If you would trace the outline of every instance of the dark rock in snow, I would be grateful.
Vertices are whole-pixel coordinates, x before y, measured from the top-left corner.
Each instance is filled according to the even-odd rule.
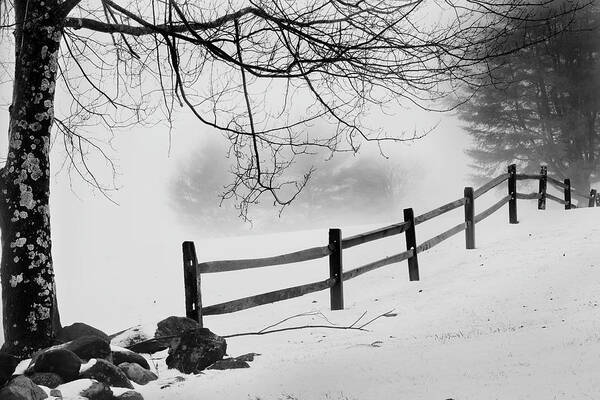
[[[127,388],[133,389],[133,386],[127,377],[119,368],[105,360],[99,358],[95,363],[81,372],[79,377],[84,378],[95,379],[107,385],[111,386]]]
[[[113,364],[118,365],[125,363],[135,363],[146,369],[150,370],[150,367],[146,359],[141,355],[135,352],[122,348],[115,346],[111,346],[113,362]]]
[[[119,369],[121,369],[130,380],[140,385],[144,385],[151,381],[157,380],[158,376],[151,371],[148,370],[135,363],[129,363],[125,362],[118,365]]]
[[[29,376],[29,377],[35,384],[45,386],[49,388],[53,389],[60,385],[64,382],[60,375],[52,372],[36,372]]]
[[[71,325],[64,327],[59,331],[56,338],[62,342],[68,342],[83,336],[95,336],[100,338],[107,342],[110,342],[108,335],[102,331],[98,329],[83,323],[78,322]]]
[[[116,397],[117,400],[144,400],[143,396],[139,393],[135,391],[127,391]]]
[[[260,356],[262,354],[256,353],[249,353],[236,357],[235,358],[235,359],[248,362],[252,362],[256,356]]]
[[[79,356],[83,360],[89,360],[93,358],[98,359],[107,359],[111,357],[111,351],[110,344],[103,339],[96,336],[88,335],[79,337],[71,341],[58,346],[58,348],[64,348],[73,352]]]
[[[166,363],[169,368],[175,368],[184,373],[197,373],[221,359],[226,353],[226,343],[225,339],[213,333],[209,330],[205,328],[197,328],[197,329],[184,332],[179,339],[173,341],[167,358]]]
[[[89,388],[85,389],[81,392],[80,391],[80,396],[86,398],[90,400],[113,400],[114,398],[113,393],[109,386],[101,382],[94,382]]]
[[[19,363],[19,359],[9,354],[4,352],[0,352],[0,387],[4,385],[10,378],[15,370],[16,367]]]
[[[149,338],[148,341],[137,343],[127,347],[130,350],[134,352],[148,354],[152,354],[168,349],[169,345],[164,343],[164,340],[158,340],[154,338]]]
[[[137,343],[127,347],[130,350],[134,352],[148,354],[152,354],[168,349],[169,345],[164,343],[164,340],[158,340],[154,338],[150,338],[148,341]]]
[[[250,366],[246,361],[235,358],[224,358],[226,359],[218,360],[206,369],[220,370],[237,369],[245,368],[249,368]]]
[[[27,373],[30,374],[36,372],[49,372],[58,374],[62,378],[64,382],[68,382],[77,379],[82,362],[80,358],[76,354],[69,350],[60,348],[50,348],[39,353],[34,359],[32,364],[28,369]]]
[[[51,389],[50,392],[50,396],[61,398],[63,397],[62,392],[60,390],[56,389]]]
[[[192,319],[185,317],[171,316],[157,323],[157,328],[154,334],[154,340],[151,345],[163,350],[170,347],[172,340],[177,339],[172,336],[179,336],[186,331],[196,329],[200,327],[198,323]],[[144,353],[143,348],[139,348],[141,344],[131,348],[132,350]],[[150,345],[148,342],[146,346]]]
[[[179,336],[186,331],[196,329],[200,327],[198,323],[194,320],[186,317],[171,316],[157,323],[157,329],[155,333],[155,338],[158,338],[166,336],[172,336],[176,335]],[[170,340],[168,340],[167,347],[170,343]]]
[[[0,399],[5,400],[39,400],[46,399],[48,396],[45,391],[38,386],[25,376],[18,376],[13,379],[5,386],[0,391]]]

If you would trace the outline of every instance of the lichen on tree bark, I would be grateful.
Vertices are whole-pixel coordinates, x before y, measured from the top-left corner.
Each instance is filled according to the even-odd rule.
[[[60,324],[55,299],[54,269],[52,264],[49,203],[50,187],[50,169],[49,158],[50,134],[54,116],[54,100],[58,53],[62,34],[60,21],[51,14],[59,2],[30,1],[25,10],[17,10],[23,4],[15,3],[17,16],[21,13],[24,23],[16,28],[15,74],[12,104],[10,108],[9,151],[6,163],[0,173],[0,227],[2,231],[2,251],[1,270],[3,305],[4,348],[13,354],[24,356],[51,343]]]

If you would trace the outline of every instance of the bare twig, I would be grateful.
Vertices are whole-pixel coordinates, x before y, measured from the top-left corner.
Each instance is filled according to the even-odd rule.
[[[222,336],[225,338],[230,338],[244,336],[253,336],[297,330],[310,329],[326,329],[349,330],[368,331],[364,328],[371,324],[378,319],[387,315],[394,311],[393,308],[392,310],[378,315],[365,323],[357,327],[358,322],[363,319],[367,312],[366,311],[356,320],[350,324],[345,326],[329,325],[308,325],[297,326],[275,329],[264,328],[258,331],[232,334]],[[295,316],[289,317],[270,326],[276,326],[290,319],[303,315],[303,313]],[[307,315],[311,314],[304,314]]]
[[[346,330],[367,331],[366,327],[371,324],[379,318],[387,316],[395,310],[394,309],[378,315],[360,326],[356,326],[364,317],[368,311],[363,312],[360,316],[349,325],[339,326],[332,323],[327,318],[322,312],[318,311],[307,312],[294,315],[285,318],[279,321],[269,325],[257,331],[230,334],[220,336],[227,339],[230,338],[246,336],[256,336],[282,332],[309,329],[327,329]],[[329,323],[328,325],[320,324],[295,326],[275,329],[273,328],[293,319],[311,316],[317,316],[323,318]],[[132,347],[147,344],[162,342],[180,337],[180,335],[167,335],[148,339],[134,344]]]

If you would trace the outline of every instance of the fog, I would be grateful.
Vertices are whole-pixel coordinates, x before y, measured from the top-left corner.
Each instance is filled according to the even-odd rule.
[[[163,298],[160,294],[165,285],[182,287],[180,246],[183,240],[200,240],[215,237],[263,234],[295,229],[293,224],[285,224],[286,218],[296,212],[294,203],[279,216],[279,209],[268,206],[271,200],[265,197],[264,205],[250,210],[253,225],[238,219],[234,210],[227,214],[228,227],[224,230],[218,218],[196,227],[185,215],[178,214],[173,200],[172,183],[204,147],[220,139],[220,135],[203,126],[187,114],[178,117],[170,135],[168,127],[130,129],[117,134],[108,149],[118,171],[115,181],[120,190],[109,193],[110,201],[92,186],[82,181],[74,171],[59,168],[64,158],[62,150],[56,143],[52,151],[54,176],[51,191],[51,208],[54,260],[61,316],[64,324],[87,318],[78,314],[80,300],[107,329],[123,328],[123,321],[139,322],[151,315],[160,315],[183,305],[183,288],[180,298]],[[402,208],[411,207],[420,212],[461,196],[463,185],[470,183],[468,161],[463,152],[468,140],[455,119],[447,115],[416,110],[399,110],[393,119],[389,117],[385,127],[393,134],[397,129],[422,131],[438,125],[428,136],[413,142],[394,143],[384,148],[387,160],[380,155],[377,146],[364,145],[358,155],[349,158],[350,165],[365,157],[372,159],[380,158],[382,163],[397,163],[405,172],[405,184],[401,187],[398,204],[388,210],[375,210],[369,207],[354,209],[347,215],[336,215],[334,220],[317,215],[298,227],[304,229],[323,229],[324,238],[329,222],[343,229],[359,223],[389,224],[401,220]],[[110,169],[98,167],[94,172],[101,182],[111,182],[112,176]],[[105,296],[110,296],[122,306],[118,313],[104,309]],[[213,200],[201,205],[207,208],[219,208],[219,199],[216,192]],[[0,139],[3,154],[7,154],[7,137],[3,134]],[[2,126],[8,127],[7,111],[3,110],[0,116]],[[313,160],[320,163],[321,171],[330,165],[321,158]],[[10,98],[5,85],[2,94],[3,104]],[[365,200],[378,197],[380,193],[370,193]],[[197,257],[204,259],[201,245]],[[213,153],[216,160],[226,154]],[[222,249],[225,254],[231,254],[231,249]],[[261,210],[258,218],[253,210]]]

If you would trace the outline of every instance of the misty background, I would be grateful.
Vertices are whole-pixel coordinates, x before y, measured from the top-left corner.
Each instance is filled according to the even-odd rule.
[[[184,114],[177,116],[171,133],[168,126],[123,130],[108,143],[107,152],[115,164],[117,190],[107,192],[111,200],[80,178],[76,171],[55,168],[51,191],[51,221],[53,232],[53,254],[61,316],[64,325],[86,319],[77,313],[83,301],[102,327],[110,331],[124,328],[122,320],[138,323],[183,307],[183,285],[181,271],[181,243],[186,240],[195,240],[199,260],[230,257],[232,253],[225,240],[218,242],[210,241],[216,237],[262,235],[302,229],[319,229],[325,242],[328,227],[348,227],[359,224],[388,224],[402,221],[402,208],[412,207],[419,213],[461,196],[463,186],[470,182],[469,162],[463,150],[469,141],[456,119],[447,115],[419,110],[398,109],[396,116],[381,115],[380,119],[390,131],[422,132],[434,129],[424,138],[413,142],[391,143],[382,148],[386,157],[381,156],[379,146],[365,144],[358,155],[336,154],[332,159],[322,153],[306,159],[293,170],[300,173],[314,165],[316,169],[309,185],[297,200],[282,212],[265,198],[249,211],[252,223],[241,220],[231,201],[220,202],[221,188],[229,182],[226,148],[222,136]],[[112,169],[90,156],[95,175],[100,182],[113,182]],[[54,166],[63,164],[65,153],[55,142],[52,154]],[[160,296],[164,287],[181,287],[179,299]],[[111,296],[120,307],[118,312],[103,307],[105,296]],[[8,104],[11,95],[4,84],[1,94],[1,103]],[[8,127],[7,113],[2,112],[0,123]],[[0,148],[7,149],[6,136],[0,136]],[[195,177],[208,178],[204,184],[194,181]],[[130,295],[133,284],[136,295]],[[331,182],[333,176],[341,182]]]
[[[397,106],[381,112],[374,111],[370,118],[374,124],[393,135],[404,133],[407,137],[429,132],[423,139],[382,145],[363,143],[359,154],[344,153],[332,155],[321,153],[299,158],[289,171],[290,175],[301,176],[314,167],[310,183],[291,205],[282,210],[265,196],[249,210],[249,221],[242,220],[231,199],[222,201],[220,195],[233,178],[229,173],[231,159],[227,158],[228,144],[221,134],[203,125],[187,112],[179,112],[172,127],[165,124],[122,129],[113,137],[93,126],[83,127],[87,136],[100,138],[114,167],[92,152],[87,159],[96,179],[108,188],[114,183],[118,190],[103,193],[81,179],[77,172],[64,163],[66,155],[59,142],[55,141],[51,154],[55,177],[51,190],[51,210],[53,233],[53,253],[61,316],[64,326],[76,321],[86,322],[85,316],[77,315],[83,301],[102,329],[113,331],[124,328],[123,321],[133,324],[180,309],[183,315],[183,286],[181,270],[181,243],[186,240],[195,240],[199,261],[237,257],[240,249],[231,248],[227,238],[248,235],[259,238],[253,242],[275,253],[279,252],[273,242],[278,233],[310,229],[325,243],[328,228],[336,227],[344,229],[358,225],[386,225],[401,221],[403,208],[411,207],[419,214],[461,197],[465,186],[477,186],[480,182],[473,176],[472,159],[464,152],[474,144],[465,126],[454,113],[440,113]],[[9,83],[0,84],[0,126],[8,127],[7,105],[12,101]],[[307,130],[311,134],[329,136],[332,128],[317,122]],[[178,298],[161,296],[165,288],[181,287]],[[104,308],[106,295],[120,305],[118,312]],[[6,135],[0,135],[0,154],[6,154],[8,145]],[[67,95],[58,91],[57,104],[62,104]]]

